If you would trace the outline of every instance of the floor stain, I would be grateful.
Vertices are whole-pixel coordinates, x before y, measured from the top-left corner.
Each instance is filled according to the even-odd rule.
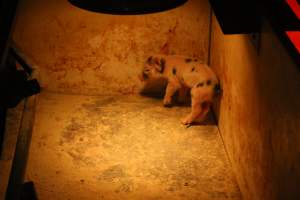
[[[84,128],[84,126],[75,118],[71,118],[70,122],[66,127],[62,134],[62,143],[65,142],[72,142],[81,130],[82,132]]]
[[[123,192],[128,193],[133,191],[133,189],[134,185],[132,181],[124,181],[122,182],[121,182],[120,186],[114,191],[117,193]]]
[[[126,175],[122,166],[120,165],[114,165],[116,166],[112,166],[101,173],[101,174],[98,178],[98,180],[104,180],[109,182],[113,182],[116,179],[120,179],[125,177]]]
[[[90,113],[101,112],[101,107],[106,106],[115,102],[116,102],[117,99],[114,97],[102,97],[104,98],[93,100],[92,101],[92,102],[83,103],[81,106],[82,106],[82,108]]]

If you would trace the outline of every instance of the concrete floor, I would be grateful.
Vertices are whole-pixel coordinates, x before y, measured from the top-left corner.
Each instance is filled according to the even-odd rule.
[[[187,128],[180,124],[180,118],[189,112],[189,107],[182,107],[164,108],[160,99],[134,96],[80,96],[49,93],[42,93],[38,98],[37,109],[26,175],[26,179],[34,181],[39,199],[59,199],[64,200],[71,199],[136,200],[218,200],[229,199],[240,200],[241,196],[229,163],[217,128],[211,118],[204,124]]]

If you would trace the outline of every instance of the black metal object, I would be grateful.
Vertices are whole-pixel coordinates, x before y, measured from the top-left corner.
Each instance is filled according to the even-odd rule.
[[[255,5],[255,0],[251,1],[243,0],[209,0],[213,10],[224,34],[242,34],[249,33],[258,32],[260,28],[260,20],[261,22],[260,16],[257,12],[256,3]]]
[[[11,32],[13,31],[15,14],[17,9],[18,1],[19,0],[0,0],[0,71],[5,68],[5,64],[8,51],[8,47],[11,36]]]
[[[18,0],[0,0],[0,74],[1,76],[3,70],[5,69],[6,65],[8,51],[8,47],[9,41],[11,36],[10,36],[13,29],[16,10],[17,10]],[[5,124],[6,112],[6,108],[0,106],[0,154],[2,153],[2,149],[4,137]],[[3,97],[0,93],[1,99],[3,98]]]
[[[145,1],[137,0],[112,0],[108,1],[96,0],[69,0],[72,4],[80,8],[91,11],[109,14],[129,15],[138,14],[144,14],[158,12],[168,10],[179,6],[188,1],[186,0],[149,0]]]
[[[13,161],[7,189],[5,199],[8,200],[20,200],[24,191],[23,188],[24,179],[27,161],[29,152],[29,148],[31,139],[33,126],[35,110],[35,100],[34,96],[29,98],[25,99],[24,108],[21,124],[20,131],[18,135],[16,147]]]
[[[293,31],[294,30],[300,30],[300,21],[292,10],[289,6],[286,0],[261,0],[263,1],[258,1],[258,7],[260,10],[260,14],[268,18],[273,27],[276,27],[276,29]]]
[[[7,60],[5,68],[1,71],[0,76],[0,92],[1,96],[0,101],[0,108],[10,108],[14,107],[23,99],[32,95],[36,94],[40,92],[40,85],[36,79],[28,80],[29,74],[25,71],[29,71],[31,74],[32,68],[28,65],[24,65],[26,70],[17,70],[15,58],[13,54],[9,54]],[[14,51],[14,54],[18,55],[17,59],[22,61],[20,63],[27,63],[23,58]],[[10,50],[13,51],[13,49]]]
[[[271,24],[272,28],[277,35],[279,39],[283,45],[286,49],[288,53],[291,57],[296,65],[300,68],[300,53],[295,46],[295,44],[289,39],[287,35],[287,31],[300,31],[300,21],[297,17],[296,15],[288,5],[286,1],[275,0],[274,2],[271,0],[265,0],[261,2],[260,12],[261,11]],[[300,0],[297,0],[297,1],[300,6]],[[265,11],[264,13],[262,12]]]
[[[30,181],[31,182],[27,182],[22,185],[21,198],[19,199],[24,200],[37,200],[38,198],[35,190],[34,183]]]
[[[285,32],[282,32],[281,30],[274,28],[273,28],[275,33],[276,33],[279,39],[285,48],[287,49],[288,53],[291,57],[294,62],[298,67],[300,70],[300,53],[292,42],[288,37]]]
[[[13,31],[15,15],[17,10],[18,0],[0,0],[0,65],[0,108],[14,107],[21,99],[37,93],[41,90],[37,81],[38,80],[27,80],[29,75],[32,73],[32,69],[20,51],[15,46],[11,41],[11,32]],[[24,71],[16,70],[16,61],[23,67]]]
[[[284,30],[300,30],[300,21],[290,8],[285,0],[221,0],[209,0],[224,34],[231,34],[250,33],[257,32],[260,26],[261,16],[264,16],[268,18],[272,25],[279,29]]]
[[[0,92],[1,96],[0,101],[0,131],[1,153],[2,151],[2,146],[4,138],[5,120],[7,108],[15,107],[22,99],[31,96],[40,92],[40,85],[36,79],[28,80],[32,72],[32,68],[23,55],[16,47],[11,47],[5,63],[5,67],[0,74]],[[32,123],[34,112],[34,105],[26,99],[22,122],[20,131],[18,138],[9,182],[6,199],[9,200],[16,200],[27,198],[29,194],[25,193],[26,189],[22,189],[24,178],[30,141],[31,139]],[[16,65],[17,60],[24,69],[22,70],[17,70]],[[26,196],[23,198],[21,194]]]
[[[40,92],[40,87],[36,79],[27,80],[32,72],[32,69],[22,54],[15,46],[11,45],[11,34],[13,30],[15,16],[18,4],[18,0],[0,0],[0,150],[2,153],[2,146],[4,138],[6,111],[8,107],[14,107],[24,98]],[[33,199],[37,199],[34,190],[33,184],[24,183],[24,177],[29,150],[33,123],[35,100],[30,98],[25,100],[25,104],[22,122],[20,132],[18,136],[16,148],[12,167],[8,186],[6,194],[6,200]],[[17,70],[16,65],[17,61],[23,68],[23,70]]]
[[[5,130],[6,114],[6,108],[0,108],[0,158],[2,153],[3,148],[4,136]]]
[[[0,76],[6,65],[9,41],[12,29],[13,29],[15,15],[18,3],[18,0],[0,0]],[[2,153],[2,149],[4,137],[5,125],[6,112],[6,108],[0,106],[0,154]],[[1,99],[4,97],[0,94]],[[1,81],[1,76],[0,79]]]
[[[224,34],[249,34],[255,38],[251,37],[251,40],[255,46],[256,49],[259,50],[259,37],[260,32],[261,20],[263,18],[267,19],[280,40],[285,47],[287,51],[291,56],[296,65],[300,66],[300,54],[286,34],[286,31],[300,31],[300,21],[297,16],[289,6],[285,0],[209,0],[215,15],[217,19]],[[300,0],[297,0],[297,1],[300,6]]]
[[[23,68],[27,74],[31,75],[33,71],[33,67],[31,65],[27,60],[25,57],[25,56],[16,45],[13,40],[10,45],[9,52],[9,54],[13,56],[13,57]]]

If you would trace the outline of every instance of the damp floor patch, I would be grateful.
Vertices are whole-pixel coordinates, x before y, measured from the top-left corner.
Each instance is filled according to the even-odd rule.
[[[163,108],[161,99],[135,96],[90,96],[68,95],[49,93],[41,93],[38,98],[34,127],[26,175],[26,179],[34,182],[39,200],[49,199],[56,200],[78,199],[125,200],[217,200],[229,199],[240,200],[241,196],[228,160],[216,125],[209,123],[187,128],[180,124],[180,119],[189,112],[190,107],[179,107]]]

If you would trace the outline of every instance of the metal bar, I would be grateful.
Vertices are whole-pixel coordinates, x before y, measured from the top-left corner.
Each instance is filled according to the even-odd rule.
[[[25,100],[23,115],[19,134],[17,140],[17,142],[13,161],[10,176],[8,185],[5,198],[7,200],[19,200],[21,196],[22,188],[23,182],[24,184],[24,179],[29,151],[33,127],[35,110],[35,103],[36,101],[34,96],[33,96],[26,99]]]
[[[33,71],[33,66],[29,61],[29,60],[26,56],[17,46],[12,39],[10,46],[10,50],[9,52],[23,68],[29,75],[31,75]]]
[[[0,158],[1,156],[3,151],[3,147],[4,137],[5,131],[6,115],[6,108],[0,108]]]

